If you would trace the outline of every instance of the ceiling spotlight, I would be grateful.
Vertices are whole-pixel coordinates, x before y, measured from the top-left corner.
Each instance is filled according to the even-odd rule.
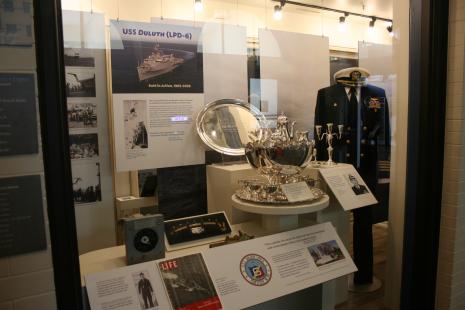
[[[375,16],[374,18],[373,16],[371,20],[369,23],[369,27],[372,28],[374,27],[376,20]]]
[[[338,25],[339,31],[344,32],[347,30],[346,18],[349,14],[348,13],[344,13],[344,16],[340,16],[339,19],[339,27]]]
[[[369,27],[367,28],[367,32],[369,36],[372,36],[374,33],[374,27],[376,19],[375,17],[372,17],[371,21],[369,23]]]
[[[276,5],[274,8],[273,18],[276,20],[281,20],[282,18],[282,9],[281,5]]]
[[[393,27],[392,24],[388,26],[387,25],[387,30],[389,34],[390,37],[393,37],[394,35],[393,31]]]
[[[194,8],[196,12],[200,12],[204,9],[203,8],[202,0],[195,0],[194,3]]]

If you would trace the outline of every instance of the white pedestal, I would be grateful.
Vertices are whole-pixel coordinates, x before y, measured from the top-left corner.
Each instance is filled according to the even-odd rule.
[[[257,215],[246,213],[232,207],[231,197],[239,187],[238,181],[247,178],[260,178],[256,170],[248,164],[235,164],[231,165],[207,165],[207,193],[208,213],[225,211],[231,224],[236,224],[259,219]]]
[[[299,224],[299,220],[298,215],[262,215],[261,222],[262,226],[266,231],[275,232],[281,232],[291,230],[298,228]]]
[[[326,195],[317,201],[302,203],[284,204],[280,205],[276,204],[267,204],[250,202],[242,200],[233,195],[231,198],[234,207],[242,211],[255,214],[259,214],[261,218],[262,227],[268,231],[274,233],[281,232],[298,228],[299,224],[299,215],[321,211],[329,205],[329,197]]]
[[[260,220],[260,215],[243,211],[233,207],[233,203],[231,197],[239,187],[238,180],[246,178],[259,178],[257,172],[248,164],[237,164],[233,165],[211,165],[207,166],[207,185],[208,207],[208,212],[225,211],[231,223],[236,224],[254,220]],[[319,175],[319,169],[331,169],[329,168],[317,168],[307,167],[302,173],[321,179],[321,183],[320,188],[328,194],[329,198],[329,206],[315,213],[302,214],[298,216],[302,220],[309,220],[317,223],[330,222],[332,223],[345,246],[349,248],[350,244],[349,237],[349,216],[339,204],[334,196]],[[343,277],[328,282],[323,285],[323,309],[334,309],[334,306],[347,300],[348,292],[347,277]],[[262,223],[263,227],[276,226],[275,224],[283,226],[294,227],[295,223],[295,217],[285,220],[290,224],[280,223],[273,223],[277,219],[267,219],[268,223]]]

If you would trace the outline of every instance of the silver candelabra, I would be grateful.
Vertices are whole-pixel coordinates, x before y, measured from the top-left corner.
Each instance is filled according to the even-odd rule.
[[[316,125],[315,127],[317,136],[320,141],[324,139],[326,136],[326,142],[328,146],[327,148],[328,154],[328,159],[326,163],[326,165],[331,166],[336,164],[332,159],[333,153],[333,149],[332,145],[333,141],[334,138],[339,139],[343,138],[342,137],[343,130],[344,126],[342,125],[337,125],[338,127],[338,133],[333,133],[333,123],[327,123],[327,131],[323,133],[322,132],[322,126],[320,125]]]

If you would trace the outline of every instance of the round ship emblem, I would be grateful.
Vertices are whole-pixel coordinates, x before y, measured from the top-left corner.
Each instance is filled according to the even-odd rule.
[[[258,286],[263,286],[267,284],[271,279],[272,275],[272,271],[270,265],[266,259],[261,256],[257,254],[249,254],[242,258],[240,265],[240,270],[242,275],[246,281],[253,285]]]

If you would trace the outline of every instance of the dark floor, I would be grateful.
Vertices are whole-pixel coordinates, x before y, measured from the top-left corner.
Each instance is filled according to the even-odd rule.
[[[357,293],[349,292],[349,296],[347,301],[335,307],[336,310],[374,310],[383,309],[384,290],[386,261],[387,237],[387,222],[383,222],[375,225],[373,225],[373,240],[374,262],[374,274],[384,285],[377,291],[369,293]],[[352,247],[348,250],[352,253]]]

